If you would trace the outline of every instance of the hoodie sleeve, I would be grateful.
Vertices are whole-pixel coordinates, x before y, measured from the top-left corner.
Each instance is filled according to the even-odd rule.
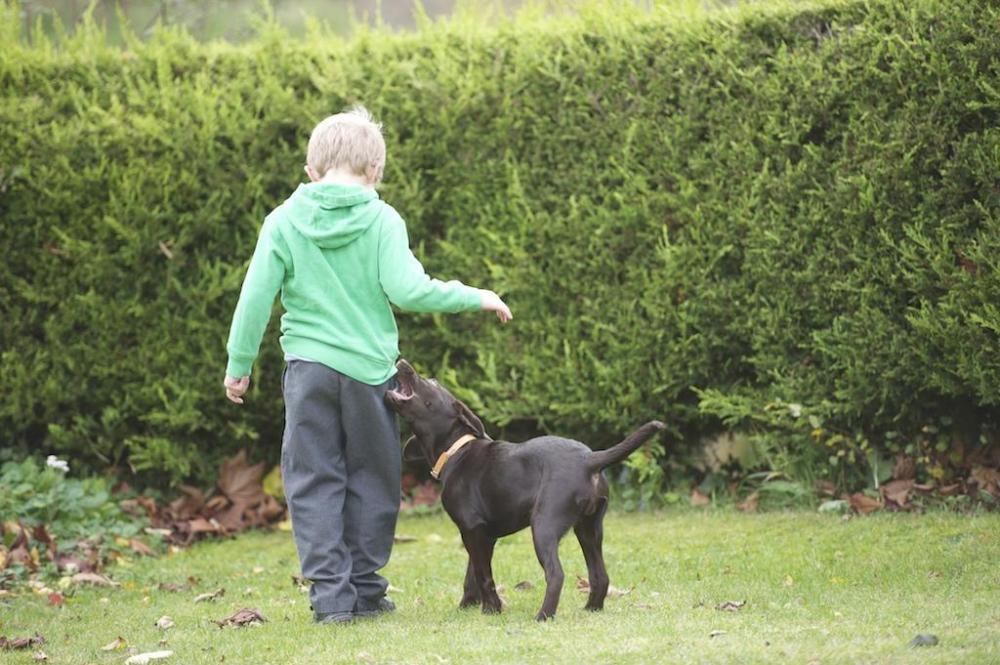
[[[480,310],[480,298],[479,291],[456,280],[445,282],[431,278],[426,274],[422,265],[410,250],[407,231],[403,219],[391,208],[382,225],[379,247],[379,277],[382,288],[391,303],[404,310],[414,312],[454,312]]]
[[[283,282],[288,261],[288,254],[275,228],[274,217],[269,217],[261,228],[256,247],[248,268],[234,314],[227,344],[228,358],[226,373],[230,376],[238,378],[249,376],[272,311],[274,299]]]

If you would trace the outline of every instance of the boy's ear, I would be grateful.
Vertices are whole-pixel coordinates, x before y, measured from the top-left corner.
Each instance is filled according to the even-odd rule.
[[[365,171],[365,176],[371,186],[377,185],[381,180],[383,173],[383,167],[374,163],[368,166]]]
[[[458,412],[459,420],[473,431],[478,438],[489,439],[482,422],[464,403],[456,399],[454,405]]]
[[[312,168],[308,164],[304,166],[304,170],[312,183],[319,182],[320,178]]]
[[[422,452],[419,445],[416,441],[417,437],[415,436],[410,436],[403,445],[402,450],[402,460],[408,462],[415,462],[426,461],[423,456]]]

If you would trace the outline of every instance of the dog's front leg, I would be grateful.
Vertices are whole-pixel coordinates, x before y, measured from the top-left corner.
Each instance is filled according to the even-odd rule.
[[[471,552],[470,554],[464,584],[464,593],[459,605],[460,609],[464,609],[472,606],[479,605],[481,601],[481,596],[473,566]]]
[[[496,591],[492,573],[491,562],[496,540],[485,533],[479,528],[469,531],[462,531],[462,538],[470,557],[469,563],[482,607],[482,611],[489,614],[501,612],[502,604]],[[468,594],[468,585],[465,592]],[[467,583],[469,576],[467,572]]]

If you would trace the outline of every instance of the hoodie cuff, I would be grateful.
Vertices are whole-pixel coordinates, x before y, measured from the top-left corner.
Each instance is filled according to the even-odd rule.
[[[482,302],[479,290],[478,288],[466,286],[467,290],[465,296],[464,309],[468,311],[476,311],[480,310],[482,306]]]
[[[238,356],[230,355],[227,362],[226,374],[231,377],[236,378],[243,378],[251,375],[252,367],[255,356]]]

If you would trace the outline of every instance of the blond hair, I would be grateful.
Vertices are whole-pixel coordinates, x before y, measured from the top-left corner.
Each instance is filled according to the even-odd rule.
[[[348,169],[356,175],[372,177],[377,183],[382,177],[386,156],[386,146],[381,131],[381,123],[376,122],[370,112],[361,105],[357,105],[348,111],[327,117],[315,126],[311,134],[307,151],[307,163],[320,178],[331,169]]]

